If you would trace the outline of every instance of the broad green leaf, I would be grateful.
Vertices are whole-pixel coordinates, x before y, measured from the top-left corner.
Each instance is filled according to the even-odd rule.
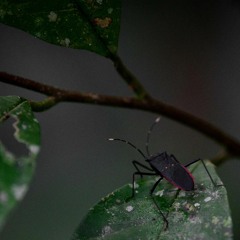
[[[73,48],[89,50],[104,56],[109,56],[110,53],[117,53],[118,39],[120,27],[120,20],[121,0],[34,0],[0,0],[0,22],[20,29],[29,33],[47,42],[57,45]]]
[[[95,206],[89,212],[73,235],[71,240],[85,240],[89,239],[93,240],[102,239],[116,240],[125,239],[137,240],[158,239],[165,240],[204,239],[219,240],[232,239],[232,223],[225,186],[213,186],[201,162],[195,164],[192,170],[195,180],[195,186],[196,190],[189,192],[179,191],[170,184],[165,181],[162,182],[155,191],[154,198],[169,222],[169,226],[167,230],[163,230],[164,226],[162,218],[157,209],[152,199],[149,195],[149,191],[156,181],[156,177],[144,178],[136,182],[135,185],[136,195],[134,199],[130,198],[131,194],[131,184],[125,186],[115,191],[104,198]],[[207,162],[207,166],[214,180],[218,184],[222,184],[216,173],[213,165]]]
[[[15,130],[14,136],[17,141],[25,145],[28,151],[25,156],[16,156],[12,153],[8,151],[1,141],[1,135],[0,138],[0,228],[2,228],[8,214],[14,207],[24,196],[28,189],[29,184],[33,174],[35,166],[35,160],[40,148],[40,128],[38,122],[34,117],[29,104],[28,101],[16,96],[9,96],[7,97],[0,97],[0,124],[9,119],[13,118],[15,122],[14,122],[13,126]]]

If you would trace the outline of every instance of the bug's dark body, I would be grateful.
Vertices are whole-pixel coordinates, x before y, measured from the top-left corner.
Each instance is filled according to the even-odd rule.
[[[190,173],[188,169],[178,162],[178,161],[173,155],[169,155],[167,152],[163,152],[152,156],[146,160],[150,165],[155,172],[165,179],[178,188],[186,191],[190,191],[194,189],[194,182],[192,174]]]

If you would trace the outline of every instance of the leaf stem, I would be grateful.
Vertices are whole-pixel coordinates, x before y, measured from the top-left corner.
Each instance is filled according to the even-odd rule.
[[[49,98],[39,103],[32,103],[32,107],[34,111],[40,111],[48,109],[59,102],[77,102],[100,105],[142,110],[163,115],[169,118],[179,122],[200,132],[223,146],[228,154],[224,156],[230,155],[240,157],[240,142],[236,139],[207,121],[182,110],[153,98],[145,99],[140,99],[129,97],[119,97],[106,95],[102,95],[94,93],[83,93],[78,91],[74,91],[62,89],[17,76],[12,75],[4,72],[0,72],[0,81],[9,84],[21,87],[47,95]]]
[[[210,160],[215,166],[219,166],[220,165],[232,157],[230,153],[224,149],[217,154],[217,155],[210,159]]]
[[[32,110],[36,112],[41,112],[49,109],[54,106],[58,103],[57,99],[54,97],[48,97],[46,98],[42,101],[37,101],[39,102],[33,101],[29,101],[31,105]]]
[[[131,73],[123,63],[119,56],[117,55],[111,55],[110,58],[113,61],[115,68],[120,75],[125,81],[128,85],[133,91],[139,99],[144,99],[146,100],[151,98],[149,94],[147,93],[145,89],[135,76]]]

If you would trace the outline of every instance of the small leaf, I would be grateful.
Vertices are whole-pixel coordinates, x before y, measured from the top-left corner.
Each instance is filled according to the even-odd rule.
[[[120,25],[120,20],[121,0],[50,0],[52,1],[45,0],[0,0],[0,22],[20,29],[29,33],[40,39],[53,44],[72,48],[85,49],[107,57],[111,53],[115,54],[117,52],[118,40]]]
[[[7,120],[11,117],[15,120],[14,126],[15,130],[14,136],[17,141],[24,144],[29,152],[26,155],[17,157],[6,149],[0,140],[0,228],[2,228],[8,214],[13,208],[24,196],[28,189],[29,184],[33,174],[35,166],[35,159],[40,149],[40,128],[38,122],[34,117],[29,104],[27,101],[19,97],[11,96],[6,97],[0,97],[0,123]]]
[[[195,184],[196,190],[189,192],[180,191],[164,180],[154,192],[154,198],[169,222],[169,227],[165,232],[162,218],[149,194],[150,189],[156,181],[155,177],[141,179],[135,183],[135,188],[136,193],[134,199],[131,198],[131,184],[127,185],[115,191],[104,198],[95,206],[91,209],[70,240],[119,239],[159,239],[163,240],[174,239],[204,239],[219,240],[232,239],[232,224],[226,190],[223,186],[213,186],[201,162],[194,164],[192,170],[195,180]],[[218,184],[222,184],[216,173],[214,167],[210,162],[206,164],[214,180]]]

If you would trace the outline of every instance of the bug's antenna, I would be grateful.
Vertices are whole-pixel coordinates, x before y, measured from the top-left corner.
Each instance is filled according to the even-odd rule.
[[[145,144],[147,155],[150,156],[149,146],[150,136],[153,129],[156,124],[160,121],[161,117],[160,116],[156,118],[154,122],[149,129],[147,133],[147,139]]]
[[[145,160],[146,160],[146,157],[142,151],[133,144],[130,142],[123,139],[115,138],[110,138],[107,140],[112,141],[120,141],[125,143],[129,145],[135,149],[142,155]]]

